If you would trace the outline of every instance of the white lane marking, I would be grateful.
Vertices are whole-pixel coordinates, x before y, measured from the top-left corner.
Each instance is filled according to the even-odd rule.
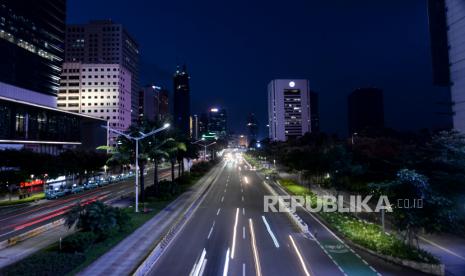
[[[246,275],[245,268],[245,263],[243,263],[242,266],[242,275],[245,276]]]
[[[255,267],[256,272],[256,276],[261,276],[261,270],[260,263],[257,246],[256,245],[255,235],[253,225],[252,219],[250,217],[249,220],[249,226],[251,234],[251,240],[253,252]]]
[[[245,226],[243,226],[243,232],[242,230],[243,234],[243,239],[245,239]]]
[[[241,193],[243,193],[243,189],[241,187]]]
[[[242,200],[244,203],[244,196],[242,196]]]
[[[213,231],[215,225],[215,221],[214,221],[210,229],[207,239],[209,239]]]
[[[218,216],[221,210],[221,208],[218,208],[217,214],[216,215]]]
[[[244,177],[244,181],[247,185],[249,183],[248,179],[245,175]]]
[[[223,272],[223,276],[227,276],[229,264],[230,250],[228,247],[226,254],[225,262]]]
[[[279,244],[278,241],[275,236],[265,217],[265,216],[262,215],[262,219],[266,227],[268,232],[272,239],[276,248],[279,248]]]
[[[294,240],[290,234],[289,237],[300,262],[306,276],[311,276],[311,275],[308,270],[301,254],[294,241]]]
[[[245,208],[242,208],[242,213],[245,217]]]
[[[234,259],[235,247],[236,242],[236,238],[237,226],[238,222],[239,208],[237,208],[236,211],[235,221],[233,231],[233,237],[232,246],[231,255],[231,259]]]
[[[221,202],[225,201],[224,200],[224,195],[221,199]]]
[[[226,189],[225,188],[224,193],[226,193]]]

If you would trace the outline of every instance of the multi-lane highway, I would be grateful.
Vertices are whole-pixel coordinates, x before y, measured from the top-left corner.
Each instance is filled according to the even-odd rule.
[[[217,166],[216,170],[222,170],[196,211],[172,241],[165,251],[151,269],[150,275],[358,275],[421,275],[415,272],[398,267],[368,256],[361,255],[341,242],[335,235],[313,218],[307,222],[312,230],[318,229],[319,233],[316,238],[312,235],[305,235],[300,232],[284,213],[264,213],[263,202],[264,195],[269,194],[257,172],[248,170],[246,165],[237,161],[227,161],[226,166]]]
[[[134,191],[134,178],[94,189],[54,200],[48,200],[41,203],[19,208],[15,208],[10,211],[4,209],[0,216],[0,242],[9,238],[36,228],[40,226],[59,219],[75,205],[79,202],[83,204],[98,200],[103,201],[107,203],[126,195]],[[149,170],[145,178],[146,186],[153,184],[153,170]],[[170,173],[168,169],[160,170],[160,179],[169,177]]]

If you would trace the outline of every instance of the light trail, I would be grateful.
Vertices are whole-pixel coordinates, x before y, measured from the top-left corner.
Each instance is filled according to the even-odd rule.
[[[258,251],[256,244],[255,234],[254,231],[252,219],[249,218],[249,226],[251,234],[251,240],[254,258],[256,274],[256,276],[260,276],[262,275],[261,272],[260,261]]]
[[[311,276],[311,275],[308,270],[306,266],[302,256],[294,240],[290,234],[289,237],[293,246],[294,250],[295,250],[300,262],[306,276]]]
[[[237,208],[236,211],[235,221],[234,225],[233,234],[232,248],[231,255],[231,259],[234,259],[235,248],[236,242],[236,238],[237,226],[238,222],[239,208]]]
[[[226,255],[225,262],[223,272],[223,276],[227,276],[228,272],[229,262],[229,258],[230,250],[229,247],[226,253]]]

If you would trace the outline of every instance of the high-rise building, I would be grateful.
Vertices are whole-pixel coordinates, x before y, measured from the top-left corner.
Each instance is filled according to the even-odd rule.
[[[199,118],[198,125],[198,136],[201,137],[205,134],[209,133],[208,132],[208,115],[204,112],[202,113],[201,113]]]
[[[318,93],[314,91],[310,91],[310,102],[311,122],[311,128],[312,132],[319,132],[320,130],[320,126],[319,107],[319,97]]]
[[[138,117],[138,94],[140,90],[139,81],[139,48],[137,43],[126,30],[122,24],[115,23],[110,20],[101,20],[99,21],[92,21],[86,24],[76,24],[68,25],[66,30],[65,57],[65,62],[79,62],[87,64],[118,64],[123,66],[131,73],[131,118],[134,123]]]
[[[174,101],[173,116],[174,124],[184,135],[189,136],[190,132],[189,124],[190,112],[190,93],[189,80],[190,78],[185,65],[184,65],[181,70],[178,66],[173,79],[174,87]]]
[[[358,88],[348,95],[348,128],[350,136],[359,133],[371,134],[384,128],[384,114],[383,93],[381,89],[375,88]]]
[[[56,109],[64,51],[66,8],[66,0],[38,0],[34,1],[18,0],[2,0],[0,6],[0,148],[24,148],[44,153],[57,154],[64,150],[79,147],[87,149],[94,149],[98,146],[106,144],[107,132],[100,126],[108,124],[106,120],[89,116]]]
[[[226,109],[222,108],[211,108],[208,113],[208,132],[214,135],[218,138],[223,138],[227,136],[227,116]]]
[[[72,112],[86,114],[92,116],[101,118],[109,121],[109,126],[115,129],[123,131],[127,130],[131,123],[131,74],[125,67],[118,64],[95,64],[73,63],[64,63],[60,90],[58,95],[57,104],[58,108]],[[116,145],[115,135],[112,132],[109,136],[109,145]]]
[[[301,136],[308,132],[311,132],[310,96],[309,81],[304,79],[295,80],[285,79],[275,79],[270,82],[268,86],[268,106],[269,128],[269,138],[276,141],[284,141]]]
[[[198,140],[199,138],[199,120],[198,115],[194,114],[193,116],[190,116],[190,137],[193,139]]]
[[[62,63],[64,56],[64,49],[66,10],[66,0],[38,0],[34,1],[20,0],[3,0],[0,4],[0,53],[1,57],[0,68],[0,96],[11,98],[23,101],[52,107],[56,107],[56,97],[58,90]]]
[[[162,120],[166,119],[168,112],[168,97],[167,90],[157,86],[153,85],[148,85],[139,90],[139,106],[138,110],[139,116],[139,121],[146,120],[153,121]]]
[[[450,103],[446,115],[451,116],[453,128],[465,134],[465,2],[461,0],[428,0],[428,14],[432,56],[433,72],[433,81],[435,85],[444,86],[450,88]]]
[[[247,120],[247,122],[248,136],[249,140],[255,140],[257,139],[258,129],[258,123],[256,119],[256,117],[254,113],[249,113]]]

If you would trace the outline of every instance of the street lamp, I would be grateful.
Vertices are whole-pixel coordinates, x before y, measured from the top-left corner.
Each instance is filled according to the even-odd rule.
[[[140,136],[136,137],[130,135],[123,132],[106,126],[101,126],[105,128],[106,128],[110,131],[118,134],[130,140],[132,140],[136,142],[136,156],[135,160],[136,172],[135,179],[136,177],[135,188],[135,213],[139,212],[138,205],[138,200],[139,172],[139,167],[138,163],[139,151],[138,147],[139,141],[145,138],[153,135],[159,132],[168,128],[169,128],[170,124],[166,123],[163,127],[153,130],[149,133],[145,133],[139,132]]]
[[[206,153],[207,147],[211,146],[212,145],[217,143],[215,142],[213,142],[207,145],[206,143],[202,144],[201,144],[204,148],[204,159],[206,162]],[[192,143],[192,144],[196,144],[201,142],[205,142],[205,138],[201,138],[203,139],[193,142]]]

